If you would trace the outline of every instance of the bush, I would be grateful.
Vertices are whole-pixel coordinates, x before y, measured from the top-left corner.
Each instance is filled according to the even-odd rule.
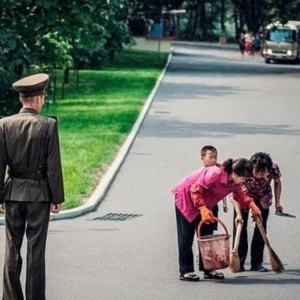
[[[13,90],[12,85],[12,83],[16,80],[15,75],[3,69],[0,69],[0,83],[1,81],[0,88],[0,116],[8,116],[14,114],[18,112],[21,106],[19,101],[18,100],[18,96],[17,92]]]

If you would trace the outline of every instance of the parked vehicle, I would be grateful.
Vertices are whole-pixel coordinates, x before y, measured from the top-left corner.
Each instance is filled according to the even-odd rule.
[[[272,23],[267,26],[264,34],[264,38],[262,48],[262,54],[264,58],[266,63],[270,63],[270,61],[291,61],[297,63],[300,59],[300,21],[288,21],[287,24],[282,24],[278,22]]]

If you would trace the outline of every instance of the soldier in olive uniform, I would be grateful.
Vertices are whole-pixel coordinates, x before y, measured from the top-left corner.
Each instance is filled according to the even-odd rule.
[[[64,200],[64,192],[57,123],[54,118],[43,117],[38,114],[44,104],[49,76],[43,73],[26,77],[14,83],[13,88],[19,92],[19,98],[23,107],[18,114],[0,119],[0,210],[5,211],[6,231],[6,242],[3,281],[3,300],[24,300],[20,279],[22,265],[21,248],[25,232],[27,239],[27,262],[25,294],[27,300],[45,300],[45,248],[47,236],[50,212],[58,213]]]

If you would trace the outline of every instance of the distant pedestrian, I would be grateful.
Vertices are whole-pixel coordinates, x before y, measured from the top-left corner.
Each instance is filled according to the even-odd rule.
[[[254,56],[253,47],[253,38],[254,40],[253,33],[251,32],[247,32],[245,35],[245,51],[250,55],[253,57]]]
[[[262,218],[260,211],[251,198],[244,193],[242,189],[242,185],[248,176],[252,176],[252,164],[248,159],[241,158],[235,160],[229,159],[224,162],[221,167],[215,166],[200,169],[190,174],[179,182],[171,191],[175,197],[175,205],[177,226],[179,261],[180,280],[187,281],[199,281],[200,279],[198,275],[194,273],[194,259],[192,247],[196,230],[200,221],[203,220],[204,224],[201,228],[201,236],[210,235],[213,233],[213,227],[209,224],[213,222],[213,216],[211,208],[229,194],[233,192],[233,198],[239,202],[242,206],[249,207],[258,218]],[[200,254],[199,261],[199,270],[204,272],[204,279],[224,279],[224,274],[215,270],[209,271],[204,268],[202,257]]]
[[[18,114],[0,119],[0,210],[5,212],[6,232],[6,242],[3,281],[3,300],[24,300],[20,278],[22,266],[21,248],[25,232],[27,239],[27,254],[25,290],[26,300],[45,300],[45,250],[50,212],[58,213],[64,200],[64,192],[58,133],[57,120],[38,115],[44,103],[46,95],[46,90],[49,80],[49,76],[43,73],[26,77],[14,83],[13,88],[19,92],[19,98],[23,107]],[[6,170],[8,175],[5,180]]]
[[[261,42],[262,44],[261,36],[258,32],[254,37],[253,44],[253,52],[256,52],[260,54],[261,52]]]
[[[245,33],[246,32],[242,31],[239,36],[238,40],[239,46],[240,51],[242,55],[242,57],[244,57],[245,49]]]

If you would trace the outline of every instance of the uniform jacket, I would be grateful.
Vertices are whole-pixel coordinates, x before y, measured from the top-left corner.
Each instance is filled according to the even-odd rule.
[[[64,202],[64,194],[62,170],[60,154],[57,120],[51,118],[38,115],[34,109],[28,108],[22,108],[18,114],[0,119],[0,203],[7,201],[22,201],[29,202],[44,201],[58,204]]]
[[[175,204],[189,222],[192,222],[199,214],[199,207],[205,205],[210,209],[226,196],[233,192],[233,198],[239,202],[243,206],[248,206],[254,200],[248,196],[247,196],[245,188],[242,184],[228,183],[228,175],[221,167],[215,166],[202,168],[192,173],[180,181],[171,191],[175,196]],[[199,193],[199,186],[203,187]]]

